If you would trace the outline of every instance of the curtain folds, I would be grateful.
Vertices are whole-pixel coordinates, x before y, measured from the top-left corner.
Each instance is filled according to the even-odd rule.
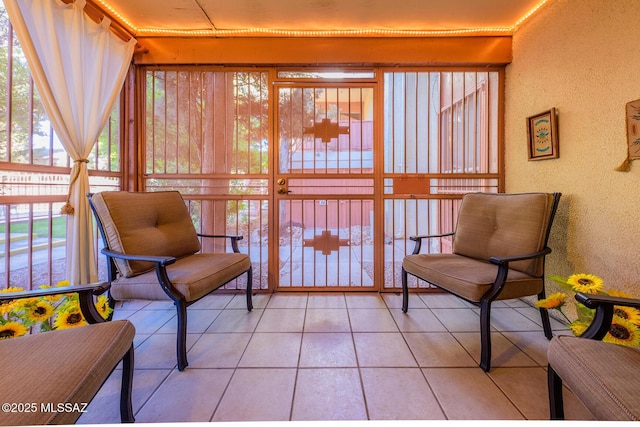
[[[59,0],[4,0],[5,6],[26,58],[45,109],[56,133],[73,162],[71,171],[68,202],[71,207],[67,219],[67,279],[73,284],[88,283],[98,280],[93,247],[93,231],[91,214],[86,195],[89,191],[87,159],[101,131],[104,127],[122,87],[133,53],[135,39],[124,42],[109,30],[110,21],[106,17],[98,25],[82,12],[87,0],[78,0],[74,3],[66,4]]]

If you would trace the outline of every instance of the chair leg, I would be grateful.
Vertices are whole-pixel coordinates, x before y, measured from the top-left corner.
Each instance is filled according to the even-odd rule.
[[[252,298],[252,267],[250,267],[247,273],[246,292],[247,311],[252,311],[253,307]]]
[[[553,337],[548,310],[540,307],[539,311],[540,311],[543,328],[545,336],[549,340]],[[543,290],[538,296],[538,300],[541,300],[545,298],[545,291]]]
[[[408,274],[404,268],[403,267],[401,271],[402,289],[403,296],[402,305],[402,311],[407,314],[408,308],[408,300],[409,296],[408,289],[408,282],[407,284],[408,278]]]
[[[135,422],[132,405],[132,389],[133,381],[134,359],[134,350],[133,345],[131,347],[122,359],[123,367],[121,387],[120,408],[121,423],[131,423]]]
[[[550,415],[550,419],[555,420],[564,420],[563,396],[562,393],[562,380],[552,368],[549,364],[548,369],[548,389],[549,397]]]
[[[177,329],[177,354],[178,370],[183,371],[188,366],[186,346],[187,324],[187,310],[185,301],[176,301],[175,303],[177,310],[177,320],[178,324]]]
[[[481,344],[481,348],[480,367],[486,372],[490,371],[491,363],[491,347],[490,324],[490,301],[482,300],[480,304],[480,322]]]
[[[541,308],[540,311],[545,337],[549,340],[553,338],[553,333],[551,327],[550,321],[549,314],[547,309]]]

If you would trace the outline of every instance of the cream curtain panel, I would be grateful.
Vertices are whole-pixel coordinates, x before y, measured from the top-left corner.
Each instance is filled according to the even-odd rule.
[[[101,131],[104,127],[123,84],[133,53],[135,38],[125,43],[109,30],[110,21],[105,17],[99,25],[82,12],[87,0],[78,0],[74,3],[66,4],[59,0],[3,0],[9,17],[25,54],[35,83],[49,118],[56,133],[73,162],[71,172],[67,213],[73,213],[67,217],[67,279],[73,284],[87,283],[98,280],[93,245],[92,218],[86,195],[89,190],[87,159]]]

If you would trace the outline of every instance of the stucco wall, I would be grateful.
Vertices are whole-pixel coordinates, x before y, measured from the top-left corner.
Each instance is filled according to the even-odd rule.
[[[625,103],[640,98],[640,0],[554,0],[517,31],[513,38],[513,60],[506,70],[505,119],[506,192],[547,191],[564,193],[549,242],[554,252],[547,258],[547,274],[568,275],[575,272],[596,274],[604,279],[606,288],[614,288],[640,297],[640,160],[633,162],[630,172],[624,173],[613,170],[626,158]],[[526,117],[545,111],[553,107],[559,110],[559,128],[560,158],[551,160],[528,161],[526,125]],[[558,289],[547,279],[547,293]]]

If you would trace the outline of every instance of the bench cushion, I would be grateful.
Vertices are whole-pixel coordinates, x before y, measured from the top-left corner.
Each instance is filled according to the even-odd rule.
[[[197,254],[177,260],[174,264],[167,266],[167,274],[172,284],[185,298],[187,302],[194,301],[214,290],[251,268],[251,262],[248,255],[240,253],[207,253],[205,254]],[[158,282],[155,270],[129,278],[121,278],[111,283],[111,294],[116,300],[133,299],[145,299],[156,300],[169,299],[168,295],[164,292]]]
[[[113,191],[97,193],[91,199],[103,225],[109,248],[114,251],[134,255],[184,257],[198,252],[201,248],[191,217],[180,193],[176,191],[150,192],[138,192],[134,193]],[[114,259],[119,272],[123,277],[131,277],[154,269],[154,264],[149,262],[133,261]]]
[[[73,424],[82,414],[77,411],[48,411],[40,405],[64,403],[79,404],[75,409],[82,409],[82,404],[90,402],[114,368],[132,346],[135,330],[133,324],[124,320],[96,324],[64,330],[59,330],[0,341],[0,386],[3,403],[34,403],[37,410],[32,412],[4,412],[0,418],[3,425]]]
[[[621,346],[600,341],[570,336],[559,335],[553,338],[548,346],[548,357],[549,363],[567,386],[579,398],[598,420],[615,421],[638,421],[640,417],[640,349]]]
[[[490,257],[500,257],[529,254],[544,249],[547,231],[552,212],[553,194],[541,193],[507,194],[469,193],[463,197],[459,212],[456,231],[453,243],[453,253],[469,257],[488,261]],[[510,269],[521,271],[533,276],[540,277],[543,273],[543,257],[535,259],[510,263]]]
[[[455,254],[418,254],[406,256],[403,261],[403,267],[406,271],[450,292],[471,301],[478,302],[491,287],[496,278],[498,266],[487,262]],[[497,299],[510,299],[539,293],[543,286],[543,280],[528,275],[516,270],[509,270],[506,284]]]

